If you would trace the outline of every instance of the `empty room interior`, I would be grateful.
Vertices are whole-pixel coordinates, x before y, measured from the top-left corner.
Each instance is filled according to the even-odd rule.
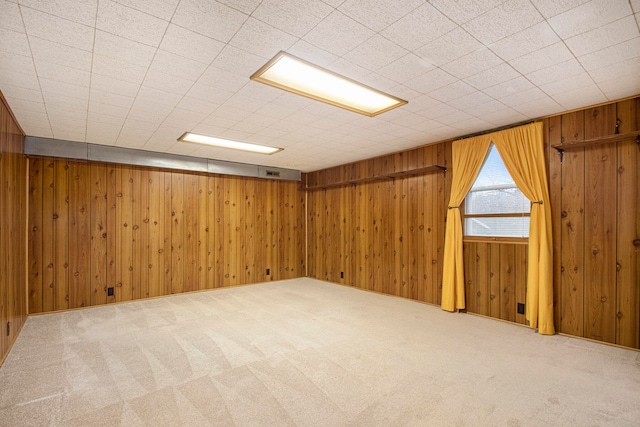
[[[0,0],[0,426],[409,426],[639,426],[640,417],[640,1],[636,0],[54,0]]]

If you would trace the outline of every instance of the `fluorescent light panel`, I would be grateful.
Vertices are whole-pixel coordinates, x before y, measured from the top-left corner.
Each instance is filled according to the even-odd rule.
[[[273,154],[283,150],[282,148],[278,148],[241,142],[212,137],[187,132],[177,139],[180,141],[203,144],[222,148],[226,148],[250,152],[262,154]]]
[[[307,97],[369,116],[374,116],[407,103],[407,101],[392,96],[310,63],[284,52],[280,52],[266,64],[250,77],[251,79],[266,84]]]

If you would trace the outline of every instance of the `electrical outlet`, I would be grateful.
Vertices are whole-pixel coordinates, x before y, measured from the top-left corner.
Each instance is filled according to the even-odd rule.
[[[107,291],[107,295],[110,296],[114,296],[114,287],[108,287]]]
[[[523,303],[517,303],[517,313],[520,314],[525,314],[525,304]]]
[[[266,270],[266,275],[269,276],[270,274],[270,270],[268,267]]]
[[[341,278],[344,279],[344,272],[341,272],[340,275]]]

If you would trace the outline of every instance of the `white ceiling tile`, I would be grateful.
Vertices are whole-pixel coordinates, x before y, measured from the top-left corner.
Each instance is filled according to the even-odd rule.
[[[507,109],[485,114],[482,115],[482,119],[496,126],[502,126],[511,124],[523,121],[529,118],[521,113],[510,108]]]
[[[35,76],[35,66],[31,56],[16,55],[9,52],[4,51],[0,48],[0,71],[13,71],[23,73],[29,75]],[[2,34],[2,30],[0,28],[0,35]]]
[[[361,67],[360,65],[348,60],[342,58],[338,58],[338,59],[327,66],[326,69],[341,75],[357,81],[361,81],[363,79],[367,76],[371,74],[371,70]]]
[[[640,13],[640,0],[630,0],[630,3],[634,12],[637,14],[638,13]]]
[[[173,15],[180,0],[146,0],[142,1],[136,0],[115,0],[116,2],[121,4],[167,21],[169,21]]]
[[[233,93],[225,90],[213,88],[210,87],[197,82],[190,90],[186,95],[188,97],[193,98],[197,100],[208,102],[219,105],[223,104],[223,103],[233,95]]]
[[[437,66],[441,66],[445,64],[484,47],[484,46],[460,27],[431,42],[414,52],[423,59]]]
[[[596,83],[598,83],[616,78],[635,81],[638,75],[638,70],[640,70],[640,57],[635,57],[633,58],[605,66],[597,69],[589,70],[589,73]]]
[[[222,51],[214,61],[210,65],[227,71],[237,73],[249,77],[256,71],[266,63],[265,59],[261,57],[234,47],[227,44]]]
[[[498,99],[532,89],[534,86],[531,82],[523,77],[521,76],[514,79],[484,89],[483,92],[488,95],[495,99]]]
[[[375,72],[372,72],[363,78],[360,82],[366,85],[381,91],[385,92],[390,93],[392,88],[398,85],[398,83]]]
[[[407,14],[423,4],[423,0],[407,0],[400,2],[393,0],[347,0],[337,8],[346,15],[359,22],[363,25],[377,32],[392,24]]]
[[[155,68],[148,71],[143,82],[143,86],[161,90],[175,94],[184,95],[188,92],[195,82],[192,80],[185,79],[167,74]]]
[[[102,55],[94,54],[93,57],[93,76],[97,75],[110,77],[116,81],[123,81],[136,84],[140,84],[143,80],[148,68],[136,65],[116,58],[108,57]]]
[[[541,22],[530,27],[522,31],[509,36],[490,45],[489,48],[505,61],[533,52],[547,46],[560,42],[560,38],[556,34],[547,22]]]
[[[17,3],[10,2],[2,0],[0,2],[0,28],[7,29],[13,31],[20,32],[24,33],[24,27],[22,23],[22,19],[19,7]]]
[[[442,88],[430,92],[429,95],[431,97],[442,102],[446,102],[474,93],[476,90],[469,85],[461,81],[457,81]]]
[[[333,11],[332,7],[324,3],[313,0],[263,0],[258,7],[252,14],[253,17],[287,33],[292,34],[298,37],[302,37],[306,34],[328,15]]]
[[[632,13],[628,0],[592,0],[587,3],[583,4],[565,12],[548,19],[548,22],[560,37],[565,38],[569,38],[605,25],[629,15]]]
[[[591,0],[530,0],[545,18],[550,18],[561,13],[565,12],[590,1]]]
[[[544,20],[529,0],[509,0],[484,14],[470,21],[463,26],[469,33],[485,45],[490,44],[523,30]],[[496,25],[497,21],[501,24]]]
[[[280,96],[274,99],[269,103],[272,105],[277,105],[287,107],[294,110],[299,111],[315,103],[318,103],[318,101],[296,94],[284,91],[281,91]],[[257,100],[255,101],[260,105],[259,109],[266,105],[266,102]]]
[[[526,55],[522,56],[510,61],[510,64],[518,71],[522,74],[528,74],[555,64],[569,60],[573,58],[573,56],[564,43],[556,43]]]
[[[640,93],[640,79],[636,79],[630,78],[630,84],[628,81],[618,78],[598,83],[598,86],[609,100],[615,100],[635,95]]]
[[[21,55],[25,56],[30,55],[28,39],[25,33],[13,31],[8,29],[0,28],[0,51],[17,55]]]
[[[250,17],[242,26],[235,35],[229,42],[230,45],[264,58],[269,59],[276,55],[280,51],[285,51],[297,41],[297,38],[258,20]]]
[[[323,67],[339,58],[332,53],[330,53],[325,50],[311,44],[303,40],[299,40],[286,51],[291,54],[321,67]]]
[[[589,31],[568,39],[564,41],[575,56],[582,56],[623,42],[640,36],[640,32],[633,14],[619,20],[593,30]]]
[[[90,101],[102,104],[106,104],[129,109],[133,103],[135,98],[121,95],[111,92],[106,92],[99,90],[97,90],[92,86],[89,96]]]
[[[479,91],[475,91],[459,98],[449,101],[448,104],[452,106],[461,110],[472,111],[479,105],[485,104],[495,100],[491,97]]]
[[[107,92],[128,97],[134,98],[139,90],[141,84],[132,83],[100,74],[96,74],[94,68],[94,73],[91,80],[91,88],[104,92]]]
[[[475,115],[482,118],[486,115],[506,110],[511,108],[501,102],[497,100],[492,99],[489,101],[475,106],[474,110],[476,111]]]
[[[497,66],[470,76],[464,78],[464,81],[477,89],[481,90],[511,80],[520,76],[520,74],[509,65],[505,63],[502,63]]]
[[[502,4],[505,0],[458,0],[454,1],[450,0],[431,0],[430,3],[439,10],[459,25],[461,25],[469,21]]]
[[[90,84],[90,73],[76,69],[71,68],[61,65],[49,63],[42,61],[38,61],[36,58],[36,70],[39,77],[43,79],[46,79],[88,88]]]
[[[214,102],[205,101],[189,97],[183,97],[178,104],[176,108],[187,111],[195,112],[193,113],[198,114],[202,114],[207,116],[220,106],[220,104],[212,103]]]
[[[506,105],[515,109],[520,105],[527,105],[532,102],[539,100],[548,99],[548,96],[538,88],[536,87],[523,91],[521,91],[504,96],[500,98],[500,101]]]
[[[274,100],[282,94],[282,90],[276,88],[271,86],[262,84],[254,81],[249,81],[247,85],[246,85],[237,92],[237,94],[249,97],[253,99],[269,102]]]
[[[170,106],[172,110],[178,103],[182,99],[182,95],[173,94],[160,90],[143,86],[142,85],[134,103],[135,105],[141,102],[150,105],[157,105],[161,107],[166,106]],[[153,108],[148,111],[155,111]]]
[[[223,50],[224,44],[212,38],[207,37],[176,25],[170,24],[160,44],[160,49],[192,60],[208,64]]]
[[[11,99],[11,106],[12,110],[34,111],[36,113],[46,116],[46,110],[45,105],[43,100],[29,99],[30,100],[18,99]]]
[[[360,44],[374,35],[374,32],[338,11],[335,11],[329,15],[313,29],[309,33],[305,35],[303,39],[311,44],[335,55],[342,56],[353,49]]]
[[[424,60],[412,53],[408,53],[408,54],[398,59],[379,70],[378,73],[386,77],[399,83],[403,83],[407,81],[415,78],[435,68],[430,62]]]
[[[414,50],[453,30],[457,25],[427,2],[409,14],[405,16],[388,27],[381,32],[382,35],[400,46],[409,50]]]
[[[198,82],[213,88],[216,88],[233,92],[237,92],[251,81],[247,76],[243,76],[220,69],[216,67],[209,66],[199,79]]]
[[[443,69],[452,75],[458,78],[463,79],[482,71],[495,67],[496,67],[504,62],[486,47],[475,51],[442,66]]]
[[[249,16],[216,1],[196,0],[182,0],[177,9],[171,22],[183,27],[225,43],[229,41],[240,28]]]
[[[447,114],[436,118],[435,120],[445,125],[450,126],[463,121],[471,120],[475,117],[470,114],[456,109],[454,109]]]
[[[458,79],[441,69],[437,68],[421,75],[414,79],[405,82],[405,85],[412,89],[425,94],[429,94],[433,91],[450,84],[454,82]]]
[[[578,91],[571,91],[554,95],[553,99],[563,107],[557,111],[568,110],[593,105],[605,102],[608,100],[607,99],[599,88],[595,86],[585,87]],[[546,114],[551,114],[549,113],[542,113],[539,115]]]
[[[635,38],[627,41],[580,57],[578,59],[585,69],[589,71],[616,64],[640,56],[640,37]]]
[[[82,100],[88,99],[89,95],[89,87],[78,85],[74,83],[68,83],[52,80],[45,78],[40,78],[39,80],[41,89],[43,93],[58,94]]]
[[[6,84],[3,84],[1,88],[3,94],[6,98],[11,100],[16,99],[39,102],[43,102],[41,91],[34,89],[25,88]]]
[[[94,53],[108,57],[113,58],[143,67],[148,67],[156,53],[156,48],[103,31],[97,30],[95,37]]]
[[[578,92],[583,88],[590,86],[596,86],[593,80],[586,72],[581,74],[575,75],[561,79],[539,86],[540,89],[549,95],[553,97],[558,94],[569,91]]]
[[[88,51],[92,51],[94,38],[94,29],[90,27],[63,19],[55,16],[28,8],[22,8],[22,15],[28,35],[36,36],[54,42]]]
[[[154,47],[158,47],[169,23],[156,17],[109,0],[100,0],[99,5],[96,27],[101,30],[118,36]]]
[[[81,128],[71,128],[67,126],[59,129],[53,128],[53,137],[57,139],[68,140],[72,141],[85,142],[85,138],[86,132]]]
[[[151,65],[150,70],[156,70],[161,71],[169,75],[195,81],[203,74],[207,67],[206,64],[172,54],[158,49]]]
[[[50,42],[40,38],[33,36],[30,39],[30,45],[32,53],[37,62],[42,61],[65,66],[87,72],[91,72],[92,57],[91,53],[86,51],[57,43]]]
[[[95,111],[90,107],[87,116],[87,125],[94,124],[98,124],[111,127],[116,127],[120,129],[124,123],[126,117],[119,117],[101,114]]]
[[[217,1],[245,14],[250,15],[258,7],[262,0],[217,0]],[[327,1],[324,2],[327,3]]]
[[[572,59],[554,64],[546,68],[541,69],[526,75],[526,78],[531,81],[535,85],[541,85],[567,77],[583,73],[585,69],[582,66],[577,60],[572,58]]]
[[[88,108],[89,115],[90,114],[94,113],[103,117],[111,117],[120,118],[124,120],[129,112],[129,108],[124,108],[120,106],[115,106],[107,104],[103,104],[95,102],[90,102]]]
[[[420,112],[420,116],[421,115],[430,119],[437,119],[441,117],[446,116],[450,114],[457,113],[459,110],[455,108],[444,103],[440,103],[431,107],[426,108]]]
[[[29,8],[38,10],[61,18],[88,26],[93,26],[95,23],[97,9],[98,7],[98,0],[49,0],[45,1],[39,0],[20,0],[21,9]]]

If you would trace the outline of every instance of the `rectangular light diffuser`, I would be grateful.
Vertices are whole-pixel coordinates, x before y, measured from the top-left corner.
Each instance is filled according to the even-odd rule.
[[[180,141],[203,144],[214,146],[222,148],[226,148],[268,155],[276,153],[283,150],[282,148],[278,148],[235,141],[212,137],[187,132],[177,139]]]
[[[369,116],[374,116],[407,103],[408,102],[374,89],[350,79],[317,66],[284,52],[280,52],[249,78],[253,80],[273,86],[281,89]]]

